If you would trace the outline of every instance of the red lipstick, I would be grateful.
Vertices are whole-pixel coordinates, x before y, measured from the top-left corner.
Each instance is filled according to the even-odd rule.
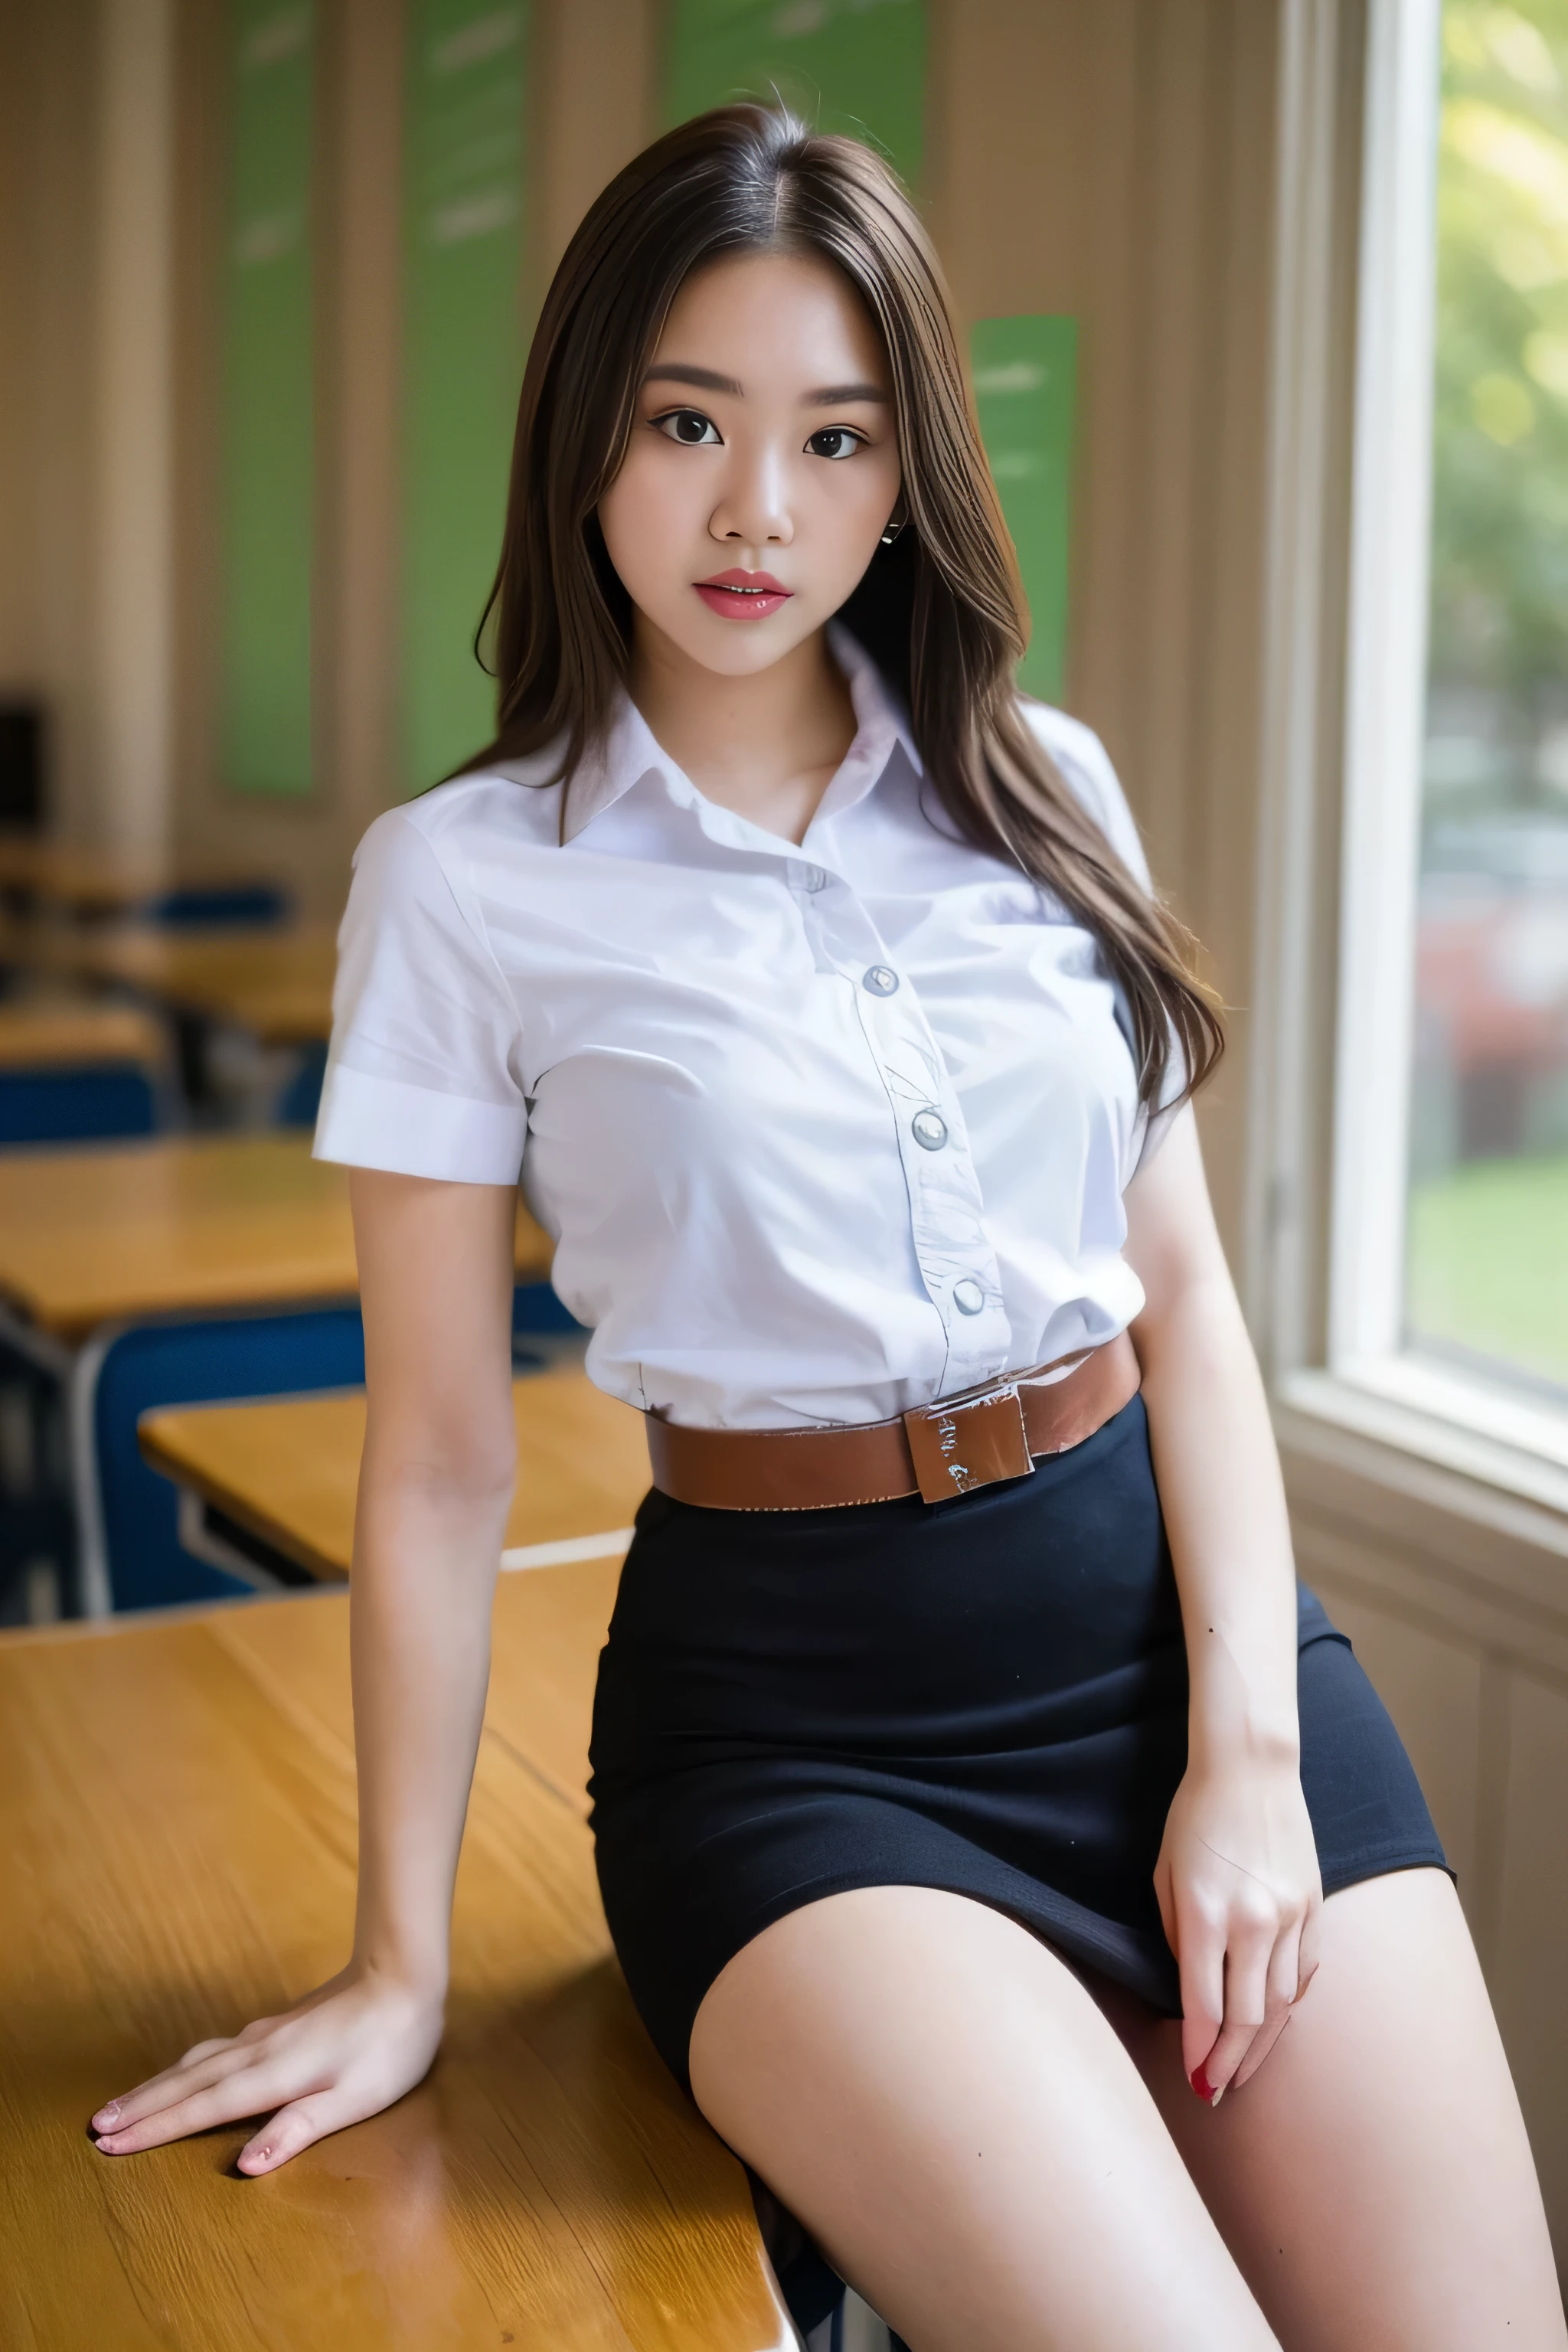
[[[752,572],[732,567],[695,584],[696,591],[709,609],[730,619],[758,620],[780,609],[793,593],[767,572]]]

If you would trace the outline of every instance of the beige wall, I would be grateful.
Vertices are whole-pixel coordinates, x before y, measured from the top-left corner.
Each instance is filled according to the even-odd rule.
[[[57,808],[67,831],[80,824],[90,801],[94,663],[93,474],[97,31],[94,0],[0,0],[0,690],[45,692],[54,713]]]
[[[1287,1410],[1281,1431],[1299,1567],[1346,1633],[1404,1736],[1451,1863],[1500,2020],[1543,2182],[1561,2270],[1568,2276],[1568,2035],[1561,1998],[1568,1927],[1568,1541],[1554,1515],[1499,1495],[1489,1522],[1480,1519],[1463,1481],[1436,1468],[1417,1469],[1393,1485],[1374,1446],[1341,1438]]]

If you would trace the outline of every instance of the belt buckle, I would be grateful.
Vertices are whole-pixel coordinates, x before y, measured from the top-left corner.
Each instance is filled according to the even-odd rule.
[[[907,1411],[903,1417],[919,1489],[925,1503],[933,1504],[996,1483],[1029,1475],[1033,1468],[1018,1383],[1010,1381]]]

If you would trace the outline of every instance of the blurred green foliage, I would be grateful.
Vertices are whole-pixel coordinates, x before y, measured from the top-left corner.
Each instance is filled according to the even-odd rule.
[[[1540,691],[1548,681],[1568,682],[1568,0],[1520,0],[1506,7],[1478,0],[1447,0],[1443,11],[1443,82],[1437,199],[1439,233],[1431,657],[1433,680],[1488,688],[1518,705],[1521,733],[1541,723]]]
[[[1407,1233],[1406,1324],[1415,1343],[1459,1351],[1568,1389],[1568,1156],[1558,1154],[1472,1162],[1411,1188]]]

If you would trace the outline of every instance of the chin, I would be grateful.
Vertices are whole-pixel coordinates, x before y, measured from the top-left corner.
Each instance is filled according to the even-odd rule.
[[[715,674],[731,677],[748,676],[772,667],[812,634],[812,628],[792,627],[787,633],[772,631],[767,621],[733,623],[719,621],[712,631],[676,641],[689,658]]]

